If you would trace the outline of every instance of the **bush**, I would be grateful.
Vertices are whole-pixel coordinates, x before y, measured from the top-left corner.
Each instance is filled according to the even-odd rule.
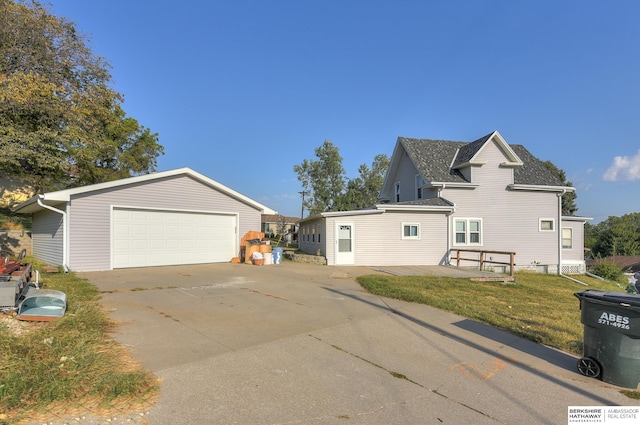
[[[619,281],[623,275],[622,268],[618,266],[614,263],[610,261],[602,260],[598,260],[590,269],[590,273],[594,274],[603,278],[608,279],[614,281]]]

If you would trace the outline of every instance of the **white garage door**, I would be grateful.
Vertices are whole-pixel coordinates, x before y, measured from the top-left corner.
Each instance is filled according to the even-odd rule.
[[[113,253],[113,267],[117,268],[222,262],[227,262],[237,255],[237,215],[170,211],[144,210],[140,209],[114,208],[113,213],[112,241]]]

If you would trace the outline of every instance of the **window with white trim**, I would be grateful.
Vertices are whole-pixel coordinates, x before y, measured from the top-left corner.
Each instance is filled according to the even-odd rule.
[[[454,245],[482,245],[482,219],[472,218],[456,218],[454,221]]]
[[[565,249],[572,249],[572,244],[573,246],[572,239],[572,228],[562,228],[562,248]]]
[[[423,197],[423,191],[422,186],[424,185],[424,181],[421,175],[416,175],[416,199],[422,199]]]
[[[420,224],[418,223],[403,223],[402,226],[402,239],[410,239],[419,240],[420,238]]]
[[[396,202],[400,202],[400,184],[401,183],[397,182],[395,184],[395,196]]]
[[[539,231],[554,231],[555,229],[555,219],[551,218],[540,218],[539,221]]]

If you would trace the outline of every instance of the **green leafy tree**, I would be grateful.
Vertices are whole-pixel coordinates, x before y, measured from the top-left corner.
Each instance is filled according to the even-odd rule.
[[[304,204],[305,208],[309,211],[309,215],[315,215],[322,212],[335,211],[339,209],[342,196],[346,187],[346,177],[344,168],[342,164],[342,158],[339,153],[339,148],[329,141],[325,140],[321,146],[315,149],[316,160],[310,160],[306,159],[300,164],[294,166],[294,170],[298,175],[298,179],[302,184],[303,189],[307,194]]]
[[[390,161],[389,157],[384,154],[375,155],[371,168],[365,164],[361,164],[359,168],[359,177],[349,180],[346,192],[342,198],[341,207],[345,210],[350,210],[366,208],[374,205],[378,199]]]
[[[63,18],[51,15],[46,7],[35,1],[0,0],[0,152],[0,173],[34,188],[36,192],[64,187],[106,181],[155,171],[157,157],[163,154],[163,148],[158,142],[158,135],[143,127],[134,119],[126,116],[122,108],[122,96],[112,88],[108,61],[92,53],[87,46],[85,38],[76,31],[75,24]]]
[[[589,229],[589,241],[593,244],[592,249],[595,257],[601,257],[616,256],[620,255],[627,256],[640,255],[640,213],[632,213],[621,216],[623,217],[612,216]]]
[[[309,216],[329,211],[342,211],[358,209],[369,207],[375,204],[378,198],[390,161],[387,155],[380,154],[375,157],[371,167],[366,164],[359,165],[359,177],[349,180],[346,176],[342,163],[342,158],[339,154],[339,149],[329,141],[325,141],[321,147],[315,148],[316,160],[305,159],[301,164],[294,166],[294,170],[298,175],[298,179],[301,183],[306,196],[304,206],[309,212]]]
[[[562,198],[562,214],[568,216],[574,216],[578,209],[576,202],[577,195],[575,191],[565,193]],[[564,186],[574,187],[573,184],[567,180],[565,172],[557,167],[550,161],[546,161],[542,163],[558,180]]]

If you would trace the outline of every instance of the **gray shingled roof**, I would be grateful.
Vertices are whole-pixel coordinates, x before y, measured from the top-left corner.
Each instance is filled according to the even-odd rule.
[[[565,186],[565,183],[561,181],[544,166],[543,162],[534,156],[522,145],[510,145],[511,148],[522,161],[524,166],[520,167],[516,167],[514,171],[514,183],[519,184],[551,186]]]
[[[468,162],[482,147],[490,138],[492,133],[472,142],[467,142],[425,139],[418,139],[399,137],[398,139],[424,179],[431,182],[468,182],[457,169],[452,167]],[[564,186],[553,174],[549,172],[542,162],[534,156],[523,145],[508,145],[522,161],[524,165],[514,168],[514,184],[553,186]]]
[[[410,205],[421,206],[447,207],[452,207],[453,204],[440,197],[433,198],[429,198],[411,201],[406,201],[389,204],[395,206],[401,205],[405,205],[412,206]]]
[[[420,173],[426,181],[451,182],[467,182],[459,171],[450,169],[452,163],[458,150],[468,144],[467,142],[460,142],[426,139],[413,139],[401,137],[398,140],[412,160]]]
[[[459,152],[455,159],[455,163],[453,165],[454,168],[461,164],[468,163],[489,139],[493,133],[491,133],[473,142],[465,144],[463,147],[461,147]]]

